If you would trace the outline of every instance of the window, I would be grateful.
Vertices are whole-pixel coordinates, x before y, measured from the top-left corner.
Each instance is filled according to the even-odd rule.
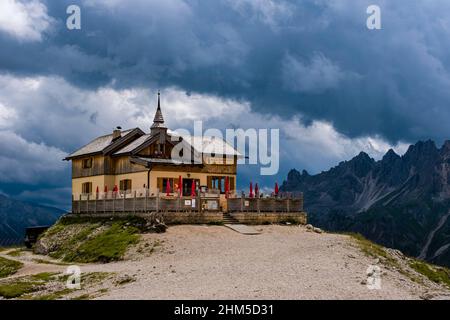
[[[87,158],[82,160],[82,165],[83,169],[93,168],[92,167],[92,158]]]
[[[171,193],[174,192],[175,184],[178,184],[178,178],[158,178],[157,181],[157,186],[159,190],[159,192],[164,193],[166,192],[167,184],[170,183],[170,187],[169,188]]]
[[[225,185],[226,177],[224,176],[208,176],[207,179],[207,187],[210,189],[214,189],[219,190],[221,194],[225,194]],[[229,190],[230,192],[234,191],[235,187],[235,178],[233,177],[229,177]]]
[[[85,194],[91,194],[92,192],[92,182],[86,182],[82,184],[82,193]]]
[[[125,179],[120,181],[120,190],[123,191],[131,191],[132,189],[132,180],[130,179]]]

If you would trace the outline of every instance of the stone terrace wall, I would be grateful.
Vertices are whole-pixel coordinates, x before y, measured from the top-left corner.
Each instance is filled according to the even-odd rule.
[[[67,215],[67,217],[80,218],[78,217],[91,218],[110,218],[115,217],[119,218],[134,217],[140,217],[150,219],[158,218],[163,222],[167,224],[220,224],[223,220],[223,216],[222,212],[212,211],[214,212],[206,211],[200,212],[157,212],[139,213],[131,212],[109,213],[84,213],[80,214],[72,213]]]
[[[307,224],[307,215],[305,212],[287,213],[275,212],[277,213],[259,212],[235,212],[229,214],[241,223],[246,224],[256,224],[279,223],[288,222],[302,224]]]

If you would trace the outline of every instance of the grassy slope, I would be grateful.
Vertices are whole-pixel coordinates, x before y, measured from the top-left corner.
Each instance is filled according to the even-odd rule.
[[[354,233],[350,233],[349,235],[356,240],[362,252],[371,257],[378,258],[383,261],[387,265],[396,268],[401,273],[407,276],[412,280],[416,282],[420,282],[420,280],[403,267],[400,263],[385,250],[385,248],[368,240],[361,235]],[[432,281],[450,288],[450,270],[447,268],[430,264],[416,259],[407,257],[409,267],[418,273]]]
[[[78,262],[82,263],[97,262],[107,262],[121,260],[129,246],[138,243],[139,239],[139,229],[135,225],[136,221],[124,220],[117,220],[115,221],[105,220],[81,221],[83,220],[61,221],[51,228],[41,237],[40,241],[51,243],[51,249],[48,254],[52,257],[61,259],[66,262]],[[143,222],[141,220],[138,224]]]
[[[0,257],[0,278],[8,277],[9,276],[17,272],[23,265],[21,262],[19,262]]]

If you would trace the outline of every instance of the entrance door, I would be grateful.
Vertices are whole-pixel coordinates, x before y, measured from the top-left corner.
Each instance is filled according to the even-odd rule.
[[[191,196],[192,183],[193,179],[195,181],[196,189],[196,194],[198,194],[199,180],[200,179],[195,179],[183,178],[182,182],[183,186],[182,188],[183,192],[183,196]]]

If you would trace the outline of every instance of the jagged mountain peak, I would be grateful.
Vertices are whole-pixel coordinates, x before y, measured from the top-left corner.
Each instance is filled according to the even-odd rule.
[[[390,162],[388,163],[398,160],[402,158],[391,148],[392,149],[389,149],[387,153],[383,156],[382,161],[385,162]]]
[[[441,149],[441,153],[444,155],[450,156],[450,140],[446,140],[443,145]]]
[[[433,141],[427,140],[411,145],[403,156],[399,156],[393,149],[389,150],[380,161],[376,161],[363,152],[353,158],[317,175],[311,175],[306,178],[298,172],[299,181],[287,180],[282,187],[282,191],[300,191],[304,193],[305,208],[312,223],[331,230],[360,232],[371,239],[385,245],[403,250],[409,254],[418,256],[425,246],[429,249],[424,256],[426,260],[450,266],[450,221],[442,217],[450,217],[450,141],[446,141],[439,150]],[[427,243],[428,235],[434,230],[438,230],[431,242]]]
[[[425,155],[432,155],[437,154],[439,150],[436,146],[435,142],[431,140],[428,140],[424,141],[419,141],[415,144],[414,145],[410,145],[407,151],[404,156],[406,158],[415,158],[419,156],[419,157]]]

